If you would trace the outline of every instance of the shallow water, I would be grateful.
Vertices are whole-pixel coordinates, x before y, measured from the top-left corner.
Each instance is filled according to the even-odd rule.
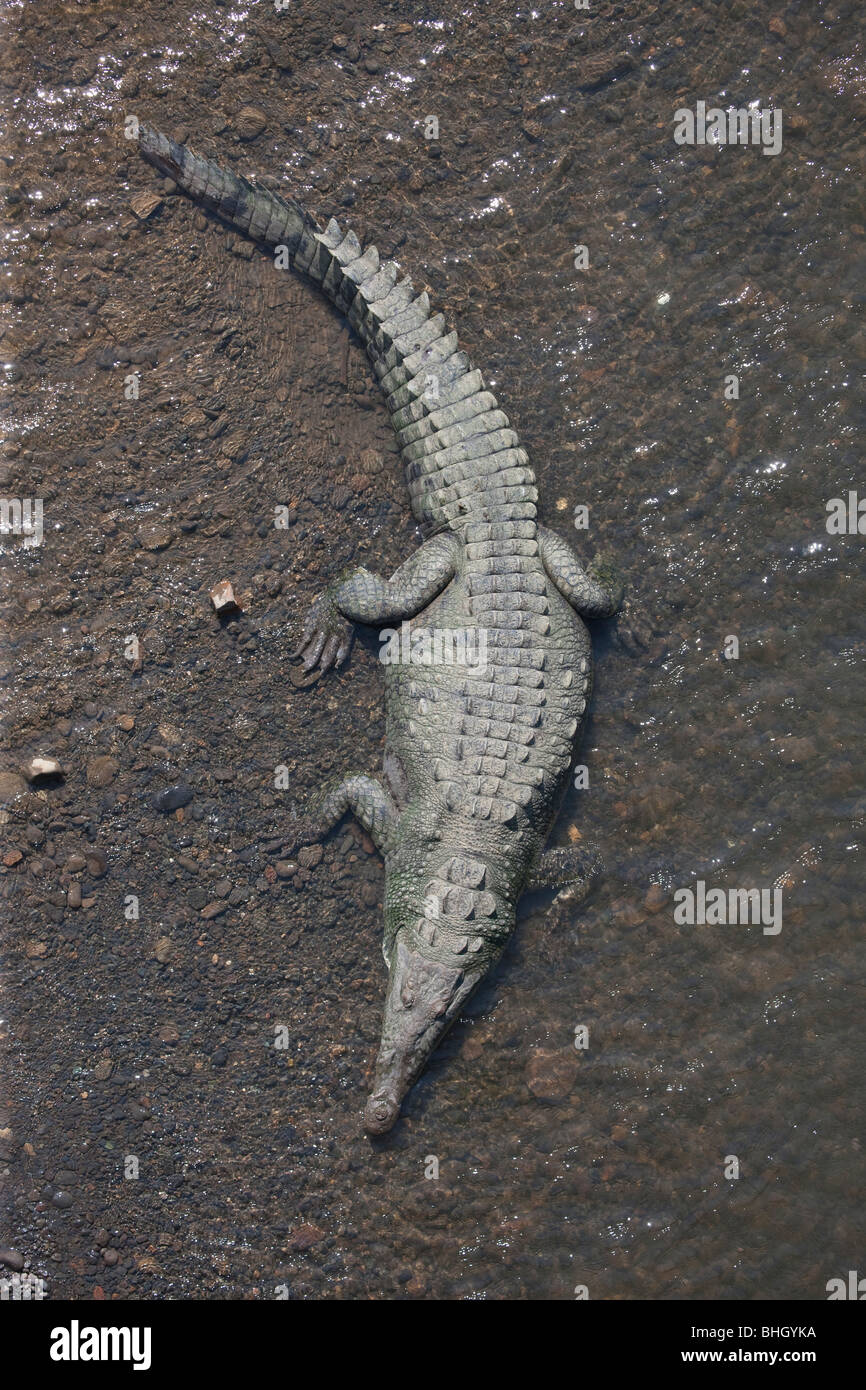
[[[253,1297],[567,1299],[583,1284],[593,1299],[824,1298],[827,1280],[863,1265],[862,835],[863,536],[828,534],[826,502],[864,486],[856,436],[862,363],[863,155],[853,131],[864,112],[864,63],[854,4],[594,5],[588,16],[567,5],[202,5],[6,5],[2,83],[10,122],[2,197],[9,270],[3,357],[10,388],[3,495],[44,498],[43,544],[2,536],[4,743],[4,1103],[0,1114],[8,1210],[3,1235],[55,1297]],[[538,472],[542,520],[569,535],[575,506],[590,507],[580,551],[612,550],[630,585],[625,614],[594,629],[598,677],[584,755],[590,787],[567,798],[553,838],[597,843],[608,875],[577,913],[530,901],[498,974],[443,1046],[390,1137],[370,1144],[359,1127],[382,1017],[381,861],[349,822],[326,842],[322,863],[281,878],[284,819],[330,771],[379,768],[385,728],[375,638],[362,638],[347,669],[307,688],[293,683],[287,654],[311,597],[349,562],[392,570],[416,543],[387,417],[364,355],[320,296],[173,195],[142,221],[130,201],[161,186],[122,135],[130,113],[188,138],[229,166],[279,178],[321,218],[336,214],[428,286],[519,431]],[[783,150],[677,146],[673,111],[697,103],[782,108]],[[677,925],[672,893],[699,881],[725,888],[782,888],[783,927]],[[14,775],[30,755],[59,757],[66,779],[31,790]],[[210,586],[230,577],[244,613],[222,626],[209,607]],[[153,795],[184,781],[193,798],[171,814],[154,809]],[[238,114],[250,104],[264,112],[264,130],[240,141]],[[69,867],[96,846],[108,871]]]

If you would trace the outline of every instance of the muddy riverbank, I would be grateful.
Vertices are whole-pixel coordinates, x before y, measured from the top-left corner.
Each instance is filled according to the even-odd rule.
[[[0,1164],[5,1176],[0,1240],[55,1298],[348,1298],[567,1299],[583,1284],[594,1299],[813,1298],[863,1258],[862,842],[863,536],[828,534],[826,501],[865,486],[857,437],[862,328],[864,59],[854,4],[652,5],[385,4],[53,3],[4,6],[0,81],[7,122],[1,196],[5,250],[3,496],[43,502],[42,543],[2,535],[2,966]],[[581,835],[603,850],[607,878],[573,918],[530,902],[498,975],[443,1046],[392,1135],[371,1144],[359,1124],[382,1018],[381,860],[351,822],[300,860],[285,855],[285,819],[332,770],[379,769],[385,728],[375,635],[361,638],[346,669],[306,688],[287,657],[312,597],[348,563],[391,571],[417,543],[385,409],[363,353],[318,293],[163,186],[123,136],[130,115],[153,122],[234,168],[278,180],[322,219],[335,214],[427,286],[518,428],[538,474],[541,521],[569,532],[575,506],[590,508],[580,550],[613,549],[631,590],[623,619],[596,627],[597,683],[584,757],[590,788],[567,797],[554,840]],[[673,113],[696,102],[783,110],[782,150],[677,145]],[[674,923],[673,892],[693,883],[783,889],[783,930]],[[209,592],[227,577],[242,611],[221,622]],[[30,781],[23,770],[33,756],[57,758],[64,775]]]

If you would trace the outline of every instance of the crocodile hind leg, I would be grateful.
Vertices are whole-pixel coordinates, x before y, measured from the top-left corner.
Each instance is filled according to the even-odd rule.
[[[581,616],[589,618],[611,617],[619,610],[623,597],[623,585],[609,557],[599,555],[586,569],[569,543],[547,528],[538,528],[540,555],[545,571],[560,592]]]
[[[531,871],[526,884],[526,891],[532,892],[547,889],[575,889],[584,888],[587,892],[602,871],[602,862],[598,851],[585,845],[552,848],[540,854]]]
[[[424,608],[439,594],[455,573],[458,543],[452,533],[441,533],[426,542],[387,580],[360,567],[339,577],[315,600],[304,626],[302,638],[294,656],[302,656],[305,670],[310,671],[317,666],[323,672],[342,665],[349,653],[353,636],[351,623],[356,622],[372,625],[403,621],[414,616]]]
[[[339,821],[346,812],[351,811],[359,822],[370,835],[379,851],[384,853],[391,833],[399,816],[399,811],[391,795],[375,778],[359,773],[351,773],[328,784],[313,800],[306,815],[292,825],[288,836],[292,849],[317,842]]]
[[[540,855],[534,866],[526,887],[527,891],[550,889],[557,890],[546,911],[546,916],[549,926],[554,929],[575,921],[574,910],[584,901],[597,881],[602,869],[601,856],[593,849],[582,845],[551,849]]]

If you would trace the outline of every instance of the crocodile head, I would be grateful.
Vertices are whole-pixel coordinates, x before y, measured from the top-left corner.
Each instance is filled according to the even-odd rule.
[[[390,971],[381,1041],[372,1093],[366,1108],[365,1125],[370,1134],[385,1134],[398,1119],[401,1103],[474,990],[498,960],[515,921],[514,908],[501,893],[488,889],[489,871],[484,861],[466,852],[448,856],[439,844],[413,880],[421,886],[421,899],[406,878],[392,871],[387,878],[385,957]]]
[[[472,971],[434,959],[416,945],[412,946],[398,936],[393,952],[380,1048],[377,1060],[373,1089],[365,1110],[365,1127],[370,1134],[379,1135],[391,1129],[398,1117],[402,1101],[438,1044],[481,979],[484,970]]]

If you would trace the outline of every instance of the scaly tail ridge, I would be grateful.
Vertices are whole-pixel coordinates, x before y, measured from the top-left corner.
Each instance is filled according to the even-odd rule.
[[[400,279],[394,262],[381,262],[375,246],[362,247],[356,235],[331,220],[323,231],[300,206],[223,169],[147,125],[141,125],[139,139],[141,154],[192,198],[247,236],[271,246],[286,246],[293,267],[315,282],[345,316],[364,344],[382,388],[400,444],[413,513],[426,530],[477,524],[472,538],[481,541],[495,538],[488,528],[505,526],[508,536],[534,538],[537,495],[534,474],[516,433],[440,314],[432,314],[427,293],[416,294],[410,278]]]

